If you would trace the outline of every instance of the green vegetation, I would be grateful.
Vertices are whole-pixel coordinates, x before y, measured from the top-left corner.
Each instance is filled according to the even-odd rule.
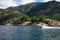
[[[55,14],[54,16],[53,14],[53,19],[58,20],[56,21],[60,21],[60,14]]]
[[[43,15],[39,16],[31,16],[31,17],[25,14],[21,13],[15,13],[14,11],[12,12],[13,11],[8,11],[2,10],[0,14],[0,24],[4,24],[8,23],[15,24],[21,24],[25,22],[29,21],[33,23],[38,22],[45,22],[45,19],[47,19],[47,16]],[[4,11],[4,12],[3,13],[3,11]]]
[[[28,4],[15,7],[10,7],[6,9],[0,9],[0,24],[9,24],[7,23],[16,24],[20,24],[24,23],[28,21],[32,23],[41,22],[46,23],[50,22],[45,19],[48,19],[53,20],[60,21],[60,17],[59,19],[60,15],[60,4],[59,6],[60,2],[52,1],[49,2],[45,3],[37,3],[39,2],[35,3],[30,3]]]
[[[39,20],[40,19],[36,16],[32,16],[34,17],[31,17],[31,21],[34,22],[38,22]]]
[[[60,21],[60,19],[57,17],[60,17],[60,14],[54,14],[53,16],[49,17],[45,15],[34,16],[30,16],[23,13],[17,13],[14,11],[12,11],[0,10],[0,24],[9,24],[7,23],[14,24],[20,24],[24,23],[28,21],[32,23],[41,22],[46,23],[50,22],[45,19],[50,19],[48,18],[55,20]]]

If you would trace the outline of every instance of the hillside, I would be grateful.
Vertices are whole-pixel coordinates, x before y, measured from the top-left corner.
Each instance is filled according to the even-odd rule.
[[[5,25],[5,24],[9,24],[10,23],[10,24],[20,24],[20,23],[23,23],[23,20],[24,20],[23,17],[26,17],[26,20],[28,20],[29,19],[29,16],[26,15],[22,13],[19,13],[15,11],[8,11],[8,10],[0,9],[0,25]],[[28,19],[27,19],[28,18]],[[20,20],[21,19],[21,20]],[[23,20],[22,19],[23,19]]]
[[[60,25],[60,22],[59,21],[60,21],[60,18],[59,17],[60,17],[60,2],[57,2],[57,1],[50,1],[45,3],[39,3],[40,2],[30,3],[25,5],[16,6],[16,7],[10,7],[6,9],[0,9],[0,24],[7,24],[10,23],[10,24],[23,24],[24,23],[25,24],[26,21],[27,23],[31,23],[31,24],[38,23],[38,22],[49,23],[49,24],[54,24],[55,25],[57,23],[57,25],[59,24]],[[46,19],[49,19],[48,21]],[[52,20],[50,21],[50,20]],[[58,22],[59,22],[59,23]]]
[[[60,15],[60,2],[54,1],[48,1],[50,2],[42,3],[37,3],[39,2],[35,3],[30,3],[25,5],[21,5],[16,7],[12,7],[6,8],[9,10],[20,11],[18,12],[24,13],[30,16],[34,16],[43,15],[51,16],[57,13],[59,13]]]

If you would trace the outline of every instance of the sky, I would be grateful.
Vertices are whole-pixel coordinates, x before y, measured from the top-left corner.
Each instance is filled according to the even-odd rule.
[[[0,8],[6,8],[11,6],[15,6],[22,5],[33,2],[44,2],[53,1],[51,0],[0,0]],[[56,1],[60,1],[60,0],[56,0]]]

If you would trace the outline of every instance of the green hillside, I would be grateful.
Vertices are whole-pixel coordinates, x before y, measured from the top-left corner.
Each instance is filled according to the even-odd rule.
[[[0,24],[5,24],[9,23],[14,24],[21,24],[27,21],[29,21],[33,23],[38,22],[43,22],[47,23],[48,22],[44,19],[49,19],[53,20],[60,21],[60,17],[59,19],[60,15],[60,2],[54,1],[50,1],[45,3],[34,2],[36,3],[31,3],[24,5],[22,5],[14,7],[10,7],[6,9],[0,9]]]

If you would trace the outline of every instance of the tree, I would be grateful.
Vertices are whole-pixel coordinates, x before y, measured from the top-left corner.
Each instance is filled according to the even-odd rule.
[[[34,22],[38,22],[39,20],[38,16],[33,16],[32,18],[31,16],[31,21]]]
[[[39,21],[44,22],[45,22],[48,17],[44,15],[40,15],[42,16],[39,16]]]
[[[30,17],[26,15],[20,18],[21,23],[22,22],[31,21]]]
[[[58,20],[56,21],[60,21],[60,14],[55,14],[54,16],[53,14],[53,19]]]

